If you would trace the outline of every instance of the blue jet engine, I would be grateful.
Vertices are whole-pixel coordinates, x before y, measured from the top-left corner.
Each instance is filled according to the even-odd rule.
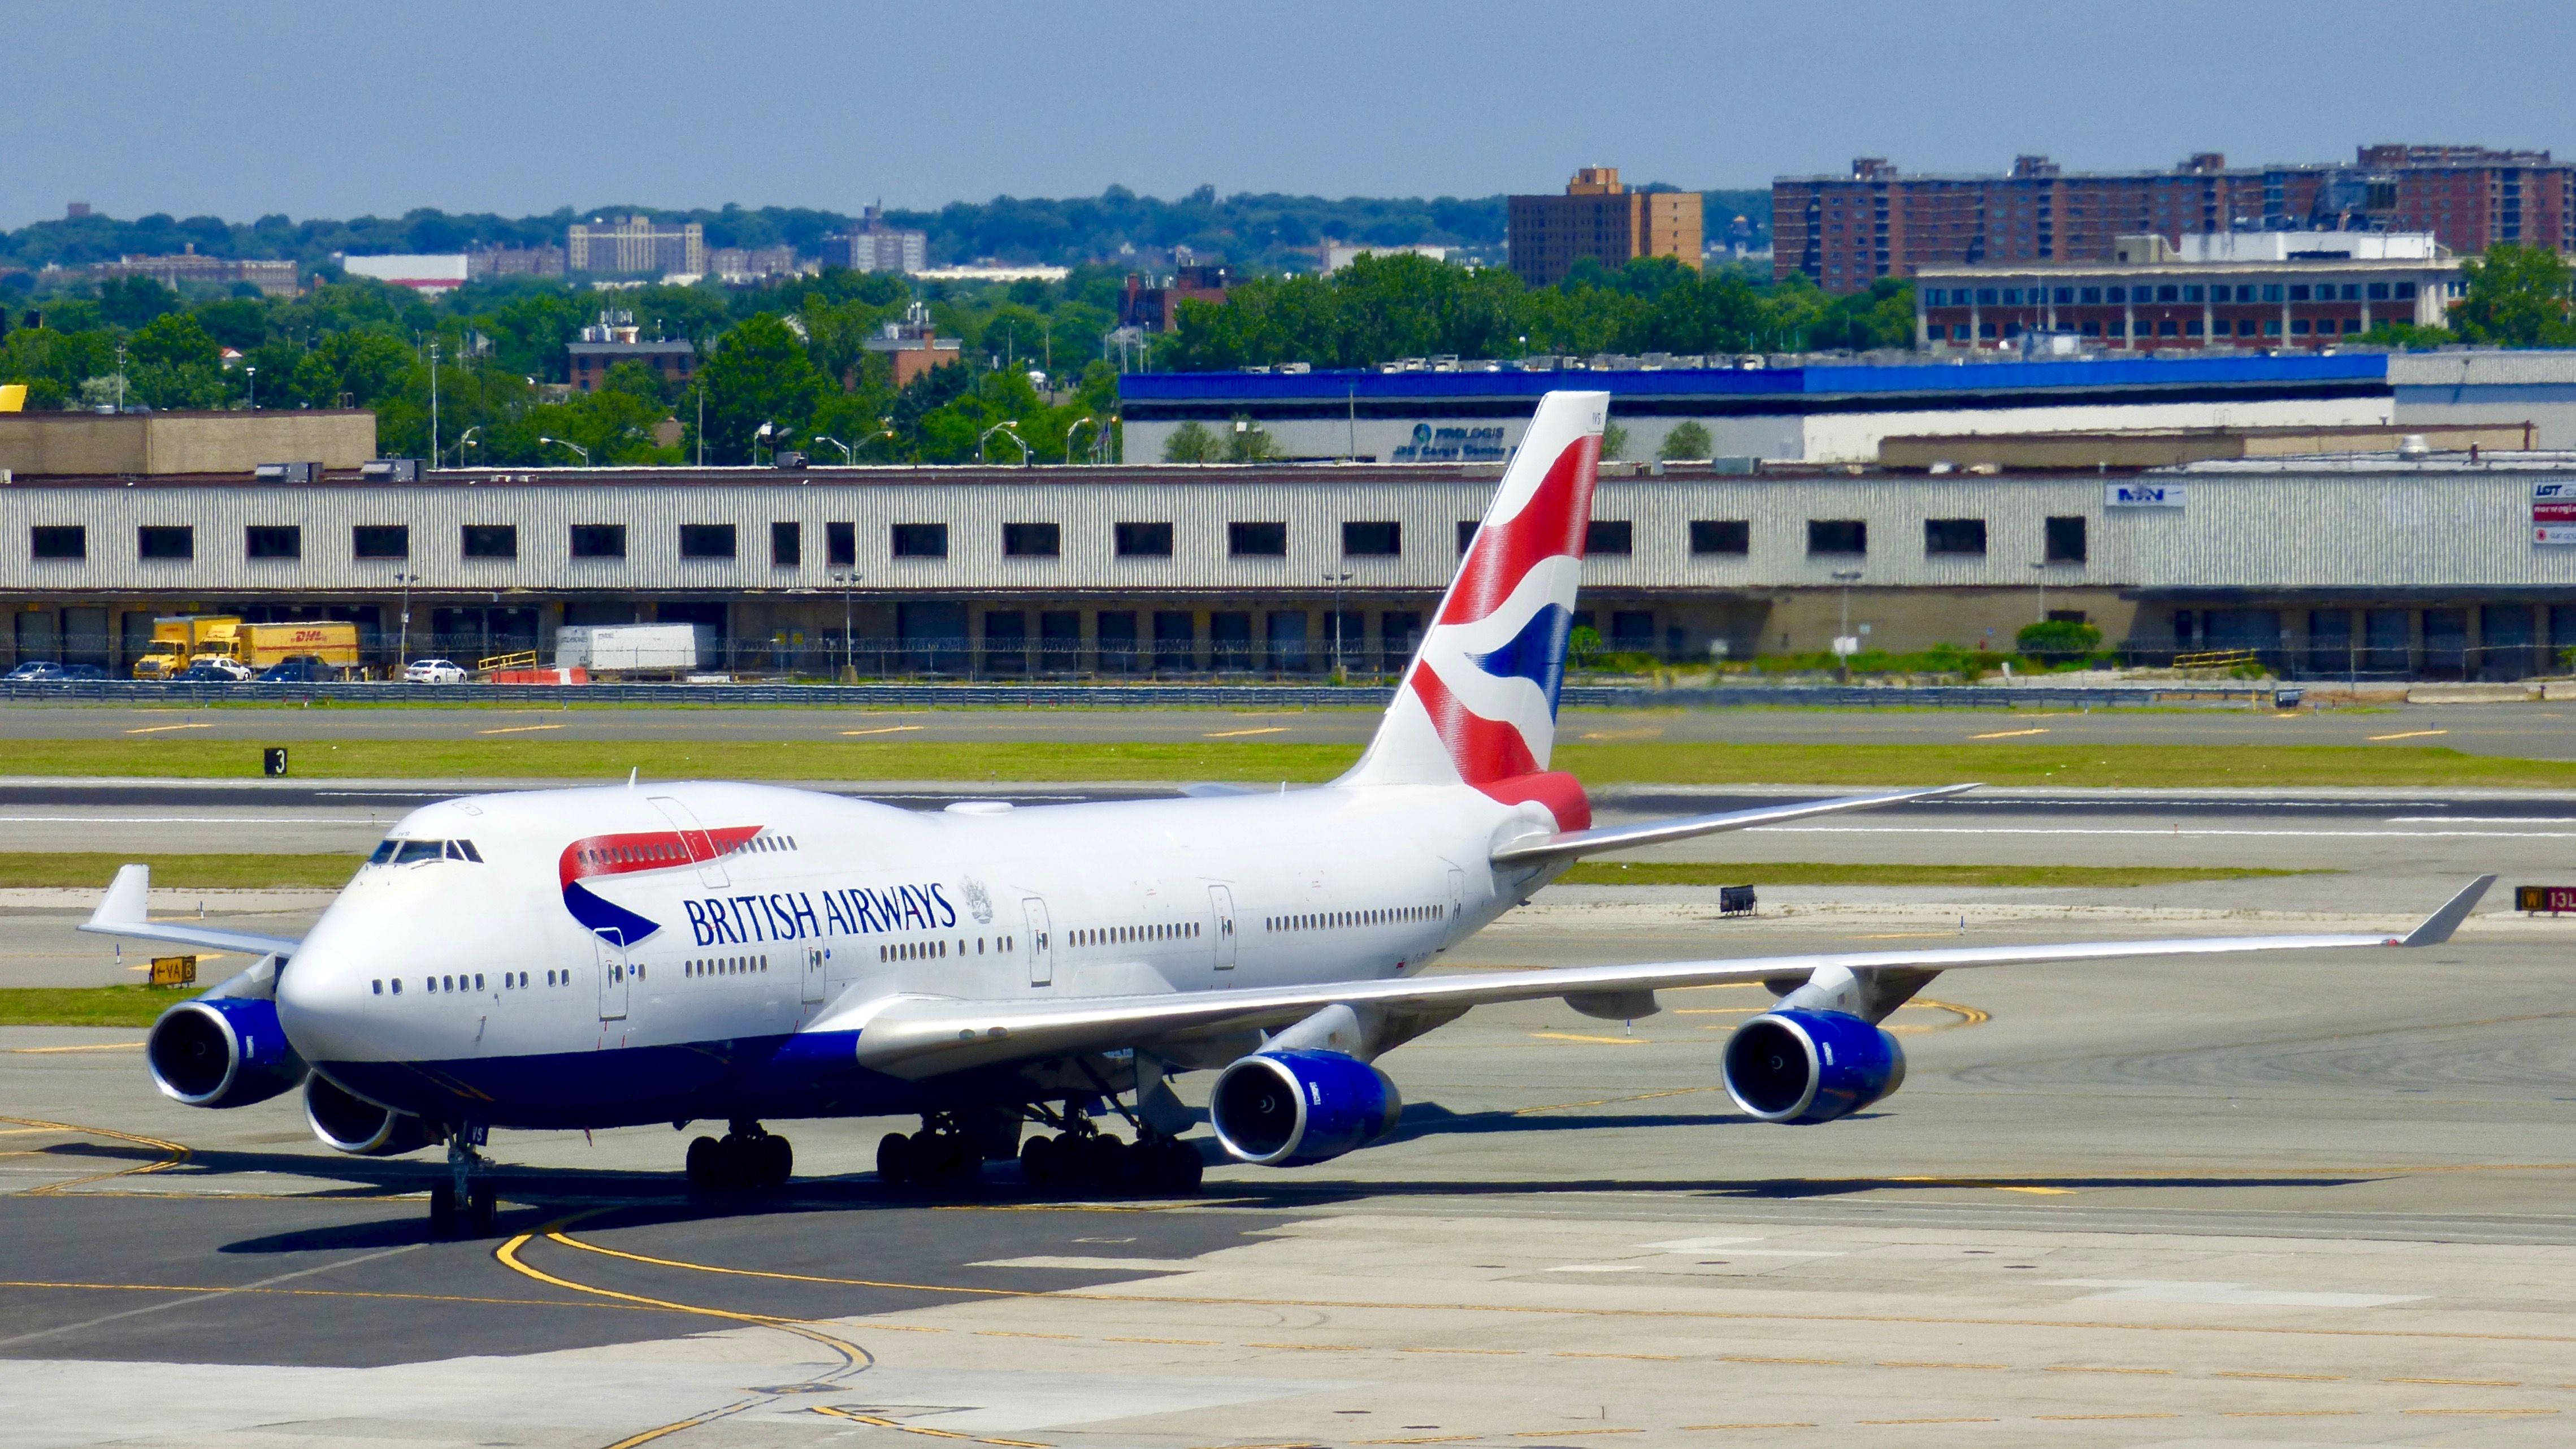
[[[308,1066],[289,1044],[271,1000],[233,997],[203,997],[178,1004],[160,1015],[146,1041],[147,1066],[163,1094],[187,1106],[229,1108],[265,1101],[297,1086],[306,1078]]]
[[[1848,1013],[1794,1009],[1769,1012],[1746,1021],[1730,1036],[1723,1055],[1723,1082],[1737,1106],[1758,1120],[1796,1124],[1822,1123],[1844,1117],[1893,1093],[1905,1079],[1905,1058],[1896,1039],[1870,1022]]]
[[[305,1110],[309,1127],[320,1141],[340,1152],[362,1156],[392,1156],[428,1146],[433,1136],[427,1124],[414,1115],[395,1111],[351,1093],[317,1071],[305,1081]]]
[[[1296,1166],[1325,1162],[1379,1139],[1393,1129],[1403,1107],[1395,1084],[1374,1066],[1342,1053],[1314,1049],[1256,1053],[1237,1060],[1220,1074],[1210,1094],[1209,1119],[1219,1141],[1235,1158],[1255,1165]]]

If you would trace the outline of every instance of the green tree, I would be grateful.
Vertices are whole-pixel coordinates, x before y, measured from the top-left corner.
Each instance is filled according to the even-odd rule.
[[[1624,459],[1629,443],[1629,432],[1624,426],[1615,422],[1606,423],[1602,439],[1600,457],[1605,460]]]
[[[1164,463],[1207,463],[1219,461],[1223,456],[1224,448],[1215,435],[1195,420],[1185,420],[1167,437],[1163,453]]]
[[[135,334],[128,346],[128,359],[136,367],[158,367],[175,368],[195,365],[220,366],[221,349],[194,314],[175,312],[162,315]]]
[[[1231,463],[1248,463],[1268,461],[1278,456],[1275,442],[1270,434],[1253,423],[1249,416],[1237,416],[1227,434],[1224,461]]]
[[[824,391],[824,380],[814,368],[802,343],[775,313],[759,313],[736,326],[719,340],[698,374],[705,396],[706,440],[710,461],[733,464],[752,462],[757,431],[763,424],[774,424],[780,435],[807,436],[811,416]]]
[[[2576,325],[2570,321],[2571,268],[2567,260],[2549,249],[2502,243],[2463,265],[2465,297],[2450,308],[2454,327],[2466,341],[2515,347],[2576,345]]]
[[[1658,457],[1667,461],[1706,459],[1712,457],[1714,450],[1713,440],[1706,427],[1695,420],[1686,420],[1668,431],[1658,449]]]

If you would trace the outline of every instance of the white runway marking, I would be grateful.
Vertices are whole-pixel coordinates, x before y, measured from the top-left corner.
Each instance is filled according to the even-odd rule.
[[[2235,1283],[2162,1280],[2118,1280],[2074,1279],[2052,1281],[2051,1285],[2114,1290],[2089,1295],[2078,1301],[2347,1308],[2366,1308],[2423,1300],[2426,1295],[2398,1295],[2287,1291],[2249,1288]]]

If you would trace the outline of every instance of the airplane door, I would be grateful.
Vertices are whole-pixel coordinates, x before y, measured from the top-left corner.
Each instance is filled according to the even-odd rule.
[[[672,797],[650,797],[650,802],[682,836],[693,857],[700,862],[699,872],[703,885],[720,889],[729,887],[729,877],[716,856],[715,846],[711,838],[684,803]]]
[[[1048,911],[1042,898],[1023,898],[1027,927],[1029,978],[1031,986],[1049,986],[1052,981],[1052,945]]]
[[[1463,918],[1464,888],[1464,875],[1462,869],[1450,868],[1447,874],[1451,918],[1453,925]]]
[[[1209,890],[1214,921],[1214,967],[1218,970],[1230,970],[1236,965],[1236,940],[1234,908],[1229,887],[1222,885],[1210,885]]]
[[[826,965],[829,954],[826,948],[810,947],[805,950],[801,1001],[806,1004],[819,1004],[825,999]]]
[[[602,936],[594,935],[598,973],[598,1010],[600,1019],[604,1021],[624,1019],[628,1015],[629,977],[630,971],[623,949]]]

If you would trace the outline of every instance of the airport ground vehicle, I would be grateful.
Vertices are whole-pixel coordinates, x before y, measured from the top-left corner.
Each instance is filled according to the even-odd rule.
[[[1953,792],[1965,785],[1778,805],[1598,828],[1580,781],[1548,765],[1608,396],[1598,393],[1547,394],[1369,748],[1349,773],[1315,790],[1196,787],[1182,797],[1043,806],[965,800],[928,814],[817,792],[718,781],[538,791],[444,800],[406,815],[302,940],[147,919],[148,867],[124,866],[84,930],[246,952],[254,966],[156,1023],[145,1056],[160,1091],[189,1106],[243,1107],[299,1089],[314,1133],[339,1151],[378,1156],[446,1143],[450,1175],[432,1194],[433,1221],[490,1229],[496,1201],[481,1153],[493,1131],[726,1122],[686,1152],[690,1181],[709,1192],[778,1185],[792,1173],[792,1150],[762,1123],[791,1117],[919,1115],[919,1132],[887,1134],[877,1166],[888,1183],[938,1185],[1014,1153],[1031,1183],[1186,1193],[1203,1165],[1171,1076],[1215,1071],[1207,1112],[1216,1145],[1236,1162],[1280,1168],[1322,1163],[1385,1137],[1403,1105],[1379,1058],[1481,1004],[1548,999],[1611,1022],[1655,1015],[1664,988],[1762,984],[1779,998],[1735,1027],[1711,1064],[1740,1110],[1763,1122],[1817,1125],[1850,1116],[1899,1089],[1906,1057],[1882,1022],[1944,970],[2145,957],[2433,944],[2447,938],[2490,881],[2477,881],[2404,937],[2335,934],[2002,945],[1427,974],[1426,967],[1585,856]],[[1098,1130],[1111,1109],[1134,1127],[1132,1142]]]
[[[154,637],[132,668],[136,679],[167,678],[186,667],[211,660],[227,661],[251,673],[295,657],[311,657],[334,669],[354,669],[359,663],[359,639],[356,624],[336,621],[249,622],[231,616],[173,616],[154,619]]]
[[[404,682],[440,684],[463,683],[469,676],[462,667],[449,660],[432,658],[414,661],[406,667]]]
[[[720,661],[715,629],[705,624],[568,625],[556,631],[555,663],[558,668],[585,668],[594,674],[677,673],[712,667]]]

